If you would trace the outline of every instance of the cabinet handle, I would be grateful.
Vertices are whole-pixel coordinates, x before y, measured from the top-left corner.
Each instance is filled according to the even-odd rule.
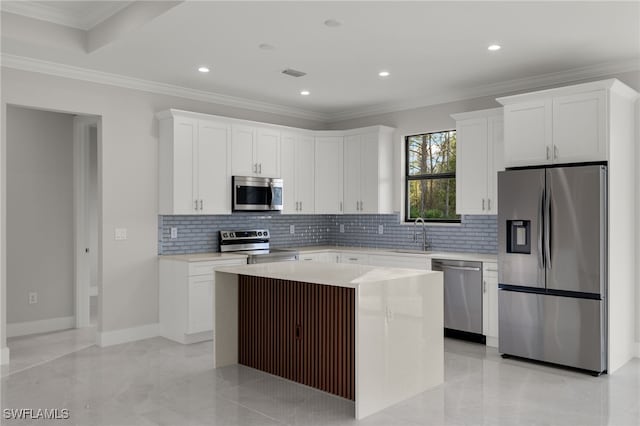
[[[485,279],[483,282],[483,293],[486,293],[486,288],[487,284]]]
[[[355,258],[349,258],[350,261],[356,261],[359,259]]]
[[[549,160],[550,160],[550,147],[548,146],[546,146],[546,159]]]
[[[300,340],[301,338],[301,328],[300,324],[297,324],[295,328],[295,338],[296,340]]]
[[[260,162],[259,166],[259,170],[258,173],[261,174],[262,174],[262,165]]]
[[[257,163],[254,163],[252,166],[253,170],[252,169],[253,173],[257,173]]]
[[[299,210],[298,203],[297,201],[296,204],[295,210],[298,211]]]
[[[300,203],[300,211],[302,211],[303,210],[302,203],[301,201]]]
[[[487,210],[490,211],[491,209],[491,200],[489,199],[487,199],[488,205]]]
[[[342,212],[343,210],[343,204],[342,200],[339,204],[339,211]]]
[[[557,160],[558,158],[558,147],[554,145],[554,159]]]
[[[200,210],[203,210],[203,200],[201,200],[203,199],[199,200],[200,208]]]
[[[485,200],[483,197],[482,202],[482,209],[484,212],[485,208]]]
[[[197,210],[198,210],[198,200],[194,200],[194,209]]]

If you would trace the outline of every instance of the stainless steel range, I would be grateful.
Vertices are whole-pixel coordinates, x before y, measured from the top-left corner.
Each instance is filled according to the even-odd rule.
[[[270,234],[268,230],[258,230],[228,231],[220,231],[220,252],[234,252],[248,255],[247,264],[268,263],[298,260],[299,251],[291,249],[284,249],[270,248]]]

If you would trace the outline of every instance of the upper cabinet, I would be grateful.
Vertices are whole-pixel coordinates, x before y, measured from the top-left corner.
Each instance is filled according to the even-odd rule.
[[[386,127],[380,126],[366,132],[347,135],[344,139],[344,213],[351,214],[373,213],[371,214],[388,213],[393,212],[392,199],[392,184],[393,180],[392,169],[392,137],[393,129]]]
[[[281,176],[284,186],[283,195],[283,214],[315,214],[315,142],[312,136],[295,133],[283,133],[281,140]]]
[[[537,165],[605,161],[609,160],[610,124],[617,96],[627,98],[633,96],[634,91],[615,79],[606,80],[496,99],[504,105],[505,166],[510,167]]]
[[[280,177],[280,131],[274,129],[252,126],[241,124],[232,124],[232,174],[238,176],[256,176],[278,178]]]
[[[167,111],[158,115],[160,120],[159,173],[159,214],[223,214],[230,213],[230,148],[229,125],[221,121],[194,118],[174,111]]]
[[[317,214],[340,214],[344,212],[343,199],[343,136],[317,136],[315,139],[315,210]]]
[[[502,108],[478,111],[451,115],[456,121],[456,213],[461,214],[497,214],[497,172],[504,169],[503,148],[503,129]]]

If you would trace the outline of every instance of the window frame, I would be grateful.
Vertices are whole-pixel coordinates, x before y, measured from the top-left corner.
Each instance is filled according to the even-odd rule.
[[[457,133],[455,128],[436,131],[430,131],[422,133],[413,134],[404,136],[404,157],[405,162],[404,191],[405,204],[404,209],[405,210],[404,219],[404,223],[415,223],[417,218],[410,218],[410,202],[409,185],[411,181],[418,181],[428,179],[456,179],[456,198],[457,196],[457,183],[456,172],[451,172],[435,174],[410,175],[409,160],[409,138],[431,134],[449,132],[456,132],[456,143],[457,141]],[[423,218],[426,223],[460,224],[462,221],[462,214],[459,219],[447,219]]]

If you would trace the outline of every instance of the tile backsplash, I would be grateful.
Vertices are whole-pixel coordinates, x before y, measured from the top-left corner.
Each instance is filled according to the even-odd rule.
[[[218,231],[223,230],[256,229],[270,229],[272,247],[297,247],[321,245],[416,249],[422,249],[422,230],[420,225],[414,230],[414,225],[407,225],[400,222],[399,214],[373,215],[283,215],[271,212],[237,213],[230,215],[159,215],[158,244],[158,254],[181,254],[219,251]],[[497,216],[463,216],[461,224],[427,224],[427,241],[431,250],[475,252],[497,254]],[[172,227],[177,228],[177,239],[170,239],[170,232]],[[378,233],[381,224],[383,233]],[[340,232],[342,224],[345,232]],[[290,233],[292,224],[294,233]],[[417,235],[414,242],[414,231]]]

